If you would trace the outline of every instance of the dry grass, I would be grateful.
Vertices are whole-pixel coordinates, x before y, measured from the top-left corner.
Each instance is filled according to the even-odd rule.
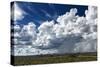
[[[16,57],[12,56],[13,57],[12,60],[12,64],[15,65],[23,65],[36,64],[46,64],[55,63],[59,63],[72,62],[78,62],[82,61],[80,62],[85,61],[96,61],[97,59],[97,53],[79,53],[75,54],[71,54],[57,55],[47,55],[33,56],[14,56]]]

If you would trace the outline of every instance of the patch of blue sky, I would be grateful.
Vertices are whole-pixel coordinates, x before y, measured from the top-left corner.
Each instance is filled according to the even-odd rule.
[[[49,21],[54,20],[56,23],[56,19],[58,18],[58,16],[65,14],[67,12],[69,12],[71,8],[77,8],[78,10],[78,11],[77,15],[81,16],[85,16],[84,12],[85,12],[86,9],[87,11],[88,7],[87,6],[79,5],[68,5],[62,4],[58,5],[60,4],[42,3],[43,4],[39,3],[25,2],[16,2],[20,9],[22,9],[25,13],[26,11],[26,15],[23,16],[25,17],[21,20],[16,21],[19,23],[17,24],[24,25],[29,23],[30,22],[34,22],[36,24],[37,28],[41,23],[45,21]]]

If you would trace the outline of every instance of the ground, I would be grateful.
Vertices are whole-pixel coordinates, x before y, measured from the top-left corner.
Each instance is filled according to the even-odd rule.
[[[10,64],[15,65],[25,65],[38,64],[46,64],[55,63],[59,63],[72,62],[77,62],[90,61],[96,61],[97,59],[97,53],[95,52],[90,52],[92,53],[89,52],[87,53],[79,53],[69,54],[55,55],[43,55],[29,56],[10,56],[12,57],[11,60],[12,58],[12,63]]]

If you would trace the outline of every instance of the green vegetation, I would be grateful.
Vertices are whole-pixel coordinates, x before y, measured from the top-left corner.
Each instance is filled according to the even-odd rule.
[[[13,65],[23,65],[36,64],[44,64],[55,63],[59,63],[72,62],[78,62],[82,61],[80,62],[85,61],[96,61],[97,59],[97,53],[95,52],[96,53],[92,52],[94,53],[84,53],[70,54],[56,55],[44,55],[30,56],[12,56],[13,58]]]

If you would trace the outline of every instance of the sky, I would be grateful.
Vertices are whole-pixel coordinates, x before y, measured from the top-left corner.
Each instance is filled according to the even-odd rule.
[[[12,39],[12,55],[32,55],[49,54],[55,54],[70,53],[87,52],[96,52],[97,50],[97,19],[98,21],[97,12],[97,8],[96,6],[86,5],[88,6],[78,5],[68,5],[60,4],[42,3],[22,2],[12,2],[11,5],[11,21],[12,25],[11,29],[12,29],[11,35]]]
[[[68,11],[70,11],[71,8],[77,8],[78,10],[78,11],[77,15],[82,16],[86,15],[84,13],[84,11],[88,9],[88,7],[87,6],[79,5],[69,5],[59,4],[61,5],[57,4],[47,3],[42,3],[44,4],[39,3],[25,2],[15,2],[20,9],[22,10],[27,14],[24,14],[24,18],[20,20],[15,21],[19,23],[17,24],[26,24],[31,21],[32,21],[38,26],[43,22],[49,20],[47,21],[55,20],[56,22],[57,17],[60,15],[62,15]]]

